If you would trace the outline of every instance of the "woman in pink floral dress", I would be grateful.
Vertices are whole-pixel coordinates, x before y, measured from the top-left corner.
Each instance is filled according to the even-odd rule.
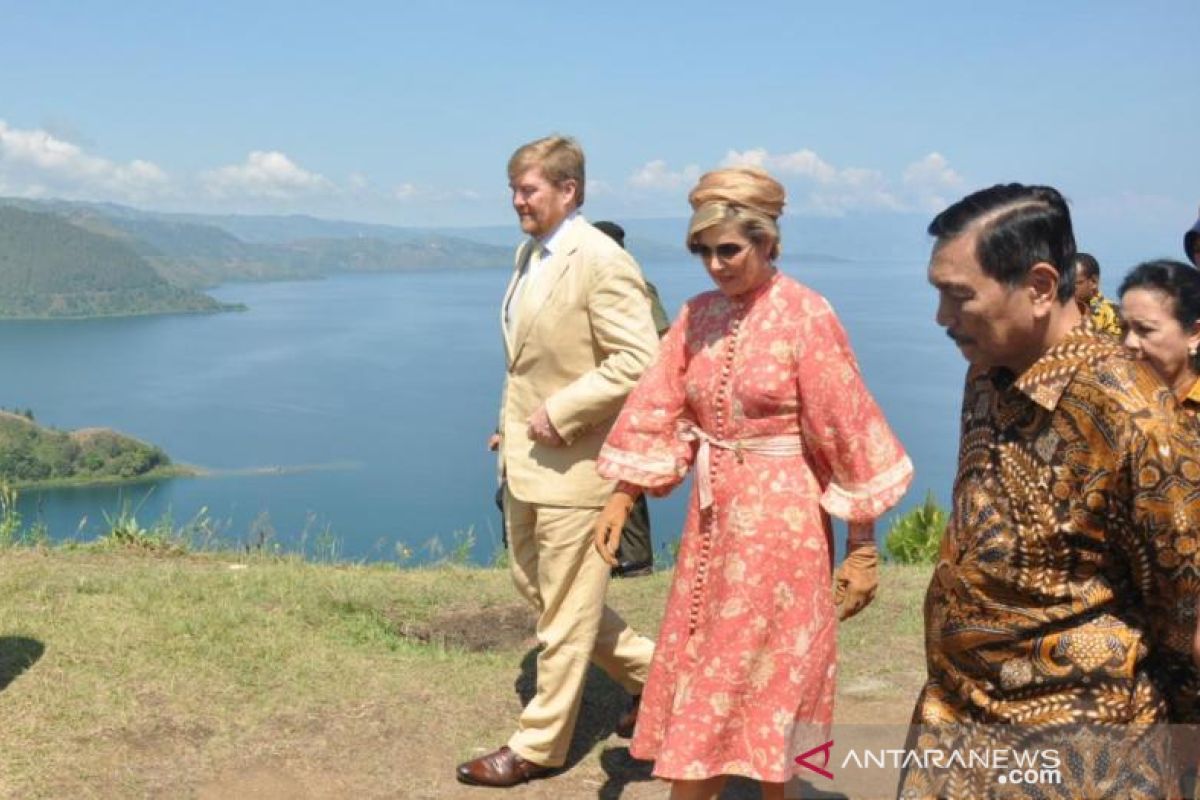
[[[596,526],[596,546],[611,564],[627,508],[642,490],[661,497],[673,489],[692,468],[695,479],[673,582],[631,748],[636,757],[655,760],[654,775],[672,780],[672,798],[715,797],[730,774],[759,780],[765,797],[783,797],[783,785],[795,772],[794,756],[819,743],[832,720],[835,673],[835,601],[844,620],[868,604],[877,586],[874,520],[901,499],[912,477],[912,465],[865,386],[844,331],[825,298],[775,270],[784,188],[760,170],[730,169],[706,174],[688,198],[694,210],[687,241],[719,289],[689,299],[665,338],[660,355],[628,399],[599,457],[598,470],[619,483]],[[849,521],[848,555],[830,588],[832,541],[829,514]]]

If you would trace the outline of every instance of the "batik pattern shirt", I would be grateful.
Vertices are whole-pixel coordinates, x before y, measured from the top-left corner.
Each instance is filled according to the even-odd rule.
[[[1200,472],[1194,441],[1183,431],[1172,397],[1148,367],[1125,356],[1116,342],[1084,322],[1018,378],[1005,369],[969,371],[964,394],[959,462],[951,518],[925,602],[928,680],[917,701],[913,723],[929,726],[988,724],[1039,726],[1156,723],[1171,718],[1161,676],[1189,656],[1194,622],[1194,598],[1198,590],[1197,549]],[[951,788],[915,771],[905,775],[906,796],[990,796],[996,788],[983,774],[951,776]],[[1142,796],[1158,777],[1133,772],[1112,796]],[[1010,785],[1004,796],[1024,796]]]

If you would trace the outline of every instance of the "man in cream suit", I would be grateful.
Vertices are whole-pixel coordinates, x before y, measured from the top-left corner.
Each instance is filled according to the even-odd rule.
[[[614,487],[595,472],[595,458],[623,401],[657,352],[658,342],[644,280],[633,258],[576,212],[584,199],[584,156],[575,140],[554,135],[522,146],[507,164],[514,207],[527,240],[518,248],[514,273],[500,311],[508,370],[501,404],[499,430],[488,444],[497,450],[507,484],[504,513],[511,548],[510,561],[515,587],[538,610],[537,692],[519,718],[517,730],[503,748],[458,766],[458,780],[475,785],[510,786],[546,775],[564,763],[578,713],[589,659],[603,669],[636,699],[640,694],[653,652],[653,642],[634,633],[604,602],[610,570],[592,545],[593,523]],[[628,735],[632,714],[627,714],[617,732]]]

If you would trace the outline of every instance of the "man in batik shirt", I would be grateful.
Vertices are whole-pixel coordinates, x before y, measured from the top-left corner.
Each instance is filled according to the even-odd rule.
[[[970,363],[964,395],[959,463],[951,518],[925,604],[928,679],[917,701],[909,746],[916,749],[1055,748],[1061,784],[1019,785],[995,768],[943,769],[909,767],[902,780],[903,797],[1158,797],[1172,778],[1162,738],[1150,736],[1148,725],[1171,720],[1165,675],[1189,668],[1195,622],[1197,511],[1200,465],[1176,420],[1170,394],[1150,370],[1124,355],[1115,339],[1098,333],[1073,301],[1074,239],[1067,205],[1055,189],[1010,184],[979,191],[947,209],[928,228],[935,242],[927,276],[939,295],[937,320]]]

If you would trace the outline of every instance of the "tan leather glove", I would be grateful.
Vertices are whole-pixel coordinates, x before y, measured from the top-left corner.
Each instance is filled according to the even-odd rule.
[[[878,553],[875,543],[860,544],[849,553],[835,573],[834,588],[835,603],[838,607],[839,620],[846,620],[863,610],[874,598],[878,585]]]
[[[594,526],[595,546],[604,561],[612,567],[619,566],[616,555],[620,542],[621,534],[630,510],[634,502],[634,497],[624,491],[617,489],[611,496],[599,515]]]

